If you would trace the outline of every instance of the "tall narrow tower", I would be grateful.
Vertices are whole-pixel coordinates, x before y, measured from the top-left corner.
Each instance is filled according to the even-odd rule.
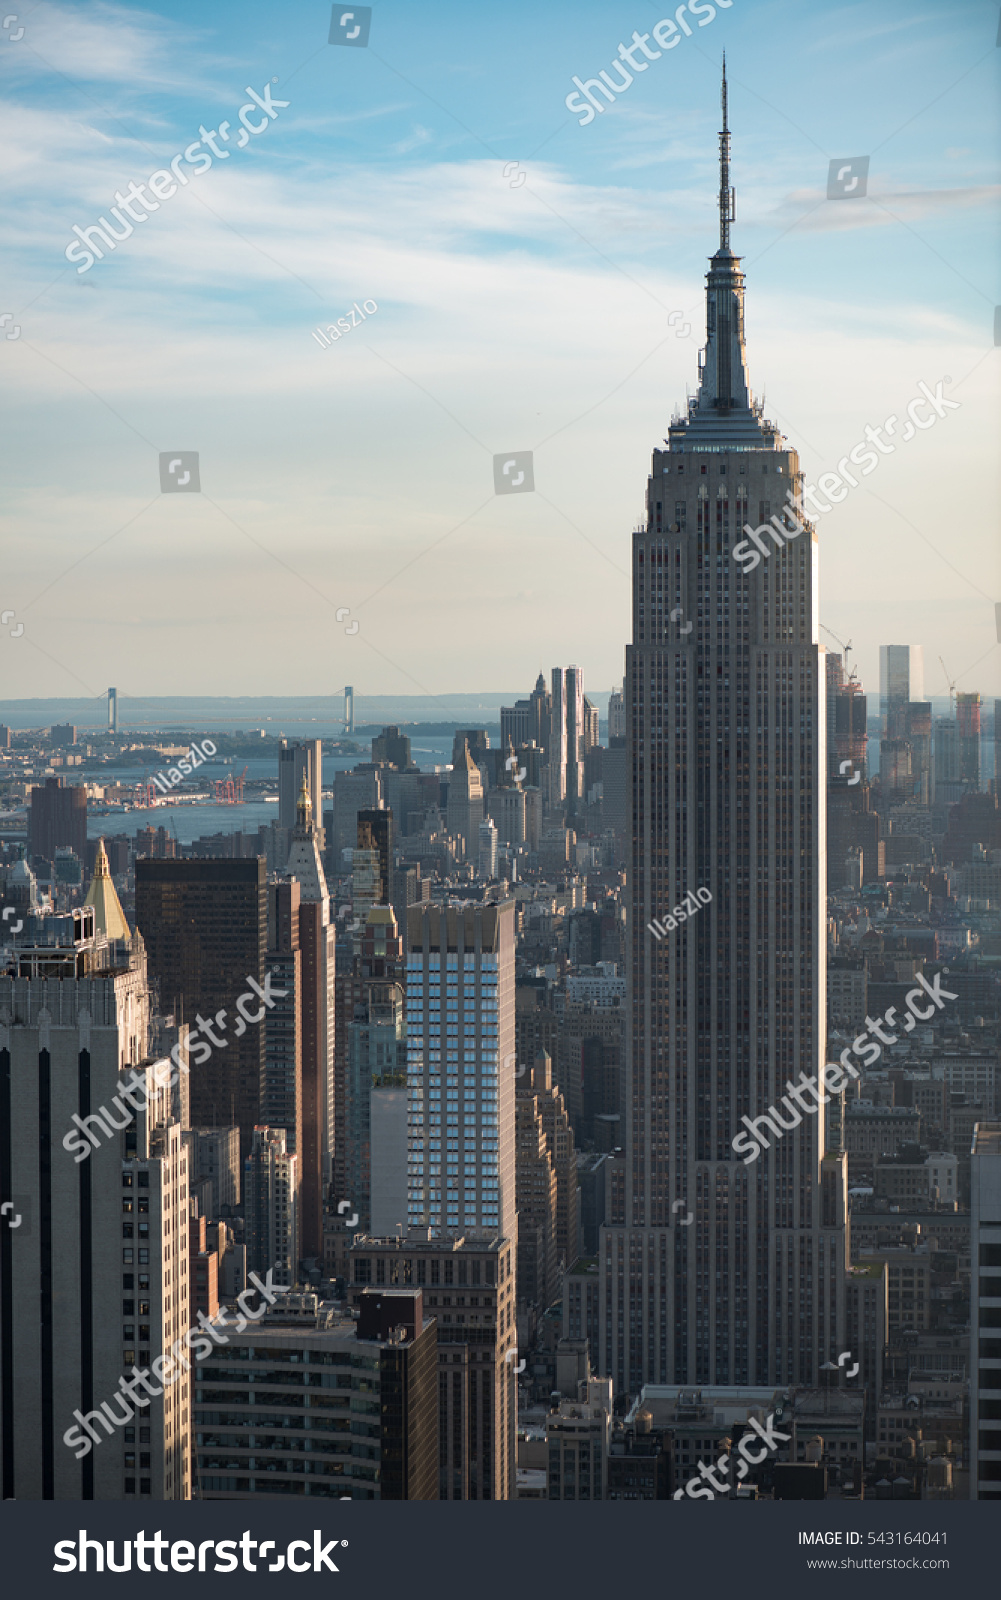
[[[299,1247],[303,1258],[323,1259],[323,1190],[331,1175],[335,1136],[335,1093],[334,1074],[336,998],[336,929],[331,920],[328,891],[319,852],[319,843],[308,786],[304,778],[298,798],[297,817],[285,872],[300,884],[299,931],[302,984],[302,1055],[301,1066],[302,1110],[299,1173],[301,1188]]]
[[[843,1167],[823,1157],[823,1122],[806,1111],[754,1161],[733,1150],[743,1122],[781,1101],[787,1080],[821,1068],[825,1041],[824,799],[825,795],[824,662],[818,640],[817,538],[808,526],[786,523],[785,539],[769,520],[801,482],[798,459],[751,396],[744,363],[744,278],[729,242],[733,214],[724,63],[720,144],[720,243],[707,275],[707,335],[697,395],[671,423],[666,449],[654,450],[645,525],[633,533],[633,641],[626,654],[627,753],[633,820],[628,872],[626,1143],[624,1168],[601,1239],[601,1371],[630,1393],[643,1384],[808,1384],[837,1350],[844,1282]],[[647,927],[703,887],[713,899],[658,939]],[[752,518],[767,555],[752,564],[735,558],[734,548]]]

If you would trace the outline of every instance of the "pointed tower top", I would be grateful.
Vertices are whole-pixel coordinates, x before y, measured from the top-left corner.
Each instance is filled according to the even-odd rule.
[[[305,773],[297,802],[297,820],[292,834],[285,876],[298,878],[302,903],[320,903],[322,907],[322,925],[327,926],[329,922],[329,905],[328,892],[319,851],[318,834],[312,818],[312,804]]]
[[[297,823],[300,828],[308,829],[312,819],[312,804],[305,772],[297,802]]]
[[[730,132],[728,118],[728,89],[724,59],[721,80],[722,127],[720,133],[719,248],[711,258],[706,283],[707,297],[706,344],[699,356],[699,385],[697,395],[688,401],[687,414],[676,414],[670,425],[668,442],[670,450],[723,449],[782,449],[783,443],[776,427],[764,419],[762,402],[754,402],[747,377],[744,332],[744,279],[739,260],[730,247],[730,226],[735,220],[735,192],[730,183]]]
[[[99,842],[92,881],[83,904],[95,908],[95,931],[106,936],[110,941],[119,940],[130,942],[132,936],[111,877],[107,855],[102,837]]]

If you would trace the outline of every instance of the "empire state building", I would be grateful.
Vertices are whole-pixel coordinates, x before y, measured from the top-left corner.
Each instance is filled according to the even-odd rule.
[[[707,327],[697,395],[671,423],[665,449],[654,449],[645,524],[632,535],[633,641],[626,654],[627,750],[632,789],[631,845],[628,874],[627,1041],[624,1153],[613,1169],[600,1253],[600,1368],[623,1393],[647,1383],[716,1385],[809,1384],[844,1347],[846,1158],[824,1155],[824,1116],[805,1111],[753,1161],[732,1148],[745,1124],[782,1100],[788,1084],[822,1069],[825,1049],[825,671],[818,639],[818,541],[796,510],[802,480],[798,458],[751,395],[745,366],[743,273],[729,243],[734,212],[724,63],[720,144],[720,241],[707,275]],[[740,541],[752,522],[755,528],[759,562],[742,562]],[[688,896],[688,917],[663,921]]]

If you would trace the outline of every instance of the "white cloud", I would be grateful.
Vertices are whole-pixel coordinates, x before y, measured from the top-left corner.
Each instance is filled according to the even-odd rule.
[[[208,80],[199,78],[193,70],[197,47],[210,36],[207,30],[134,8],[116,5],[107,0],[89,0],[85,8],[42,2],[23,15],[24,38],[17,50],[5,51],[5,64],[16,79],[50,81],[54,72],[75,83],[118,85],[132,92],[143,88],[176,89],[187,93]]]
[[[60,275],[71,222],[93,222],[123,180],[144,178],[157,165],[136,142],[88,129],[64,112],[6,110],[0,136],[17,131],[22,164],[4,178],[14,198],[13,266],[23,340],[1,349],[22,396],[6,422],[10,513],[4,587],[27,630],[70,663],[79,618],[89,619],[88,668],[98,685],[128,677],[132,694],[278,691],[360,679],[367,692],[454,688],[458,664],[480,683],[512,681],[512,662],[584,658],[589,685],[607,688],[621,673],[629,610],[629,548],[653,448],[695,375],[705,264],[667,271],[672,234],[714,245],[712,207],[681,169],[664,205],[614,183],[574,183],[555,162],[527,161],[528,184],[512,191],[497,160],[433,161],[403,171],[354,162],[331,169],[282,136],[293,105],[252,149],[198,177],[86,276]],[[749,277],[747,319],[752,384],[767,391],[809,467],[824,471],[873,423],[907,402],[917,378],[962,377],[984,353],[966,320],[942,305],[817,293],[766,250]],[[919,617],[946,656],[971,654],[983,626],[977,599],[875,499],[857,496],[826,521],[822,535],[825,621],[856,604],[860,583],[879,586],[888,631]],[[880,471],[876,490],[931,536],[952,523],[956,475],[971,474],[981,495],[997,426],[985,365],[964,390],[964,409]],[[1001,586],[988,533],[992,507],[979,501],[977,520],[948,543],[955,564]],[[204,495],[158,497],[157,450],[199,449]],[[537,495],[492,497],[492,452],[535,448]],[[11,695],[64,692],[59,669],[4,645],[4,676]],[[368,297],[379,313],[326,351],[309,332]],[[912,208],[983,204],[984,187],[902,200]],[[32,606],[32,597],[153,500],[150,507]],[[761,198],[747,233],[768,243],[786,213],[768,217]],[[691,337],[675,339],[666,311],[691,308]],[[334,616],[343,604],[362,620],[359,635],[348,639]]]

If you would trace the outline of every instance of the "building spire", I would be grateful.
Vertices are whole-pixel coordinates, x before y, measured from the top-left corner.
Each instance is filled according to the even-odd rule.
[[[731,188],[729,180],[730,136],[728,125],[727,88],[724,50],[723,57],[721,99],[723,128],[720,133],[720,185],[719,198],[720,220],[720,251],[728,251],[730,247],[729,227],[731,222],[735,220],[735,190]]]
[[[735,191],[730,184],[730,132],[728,118],[728,91],[724,56],[721,86],[722,127],[720,131],[719,249],[712,257],[706,281],[706,345],[699,355],[699,386],[697,396],[689,402],[686,415],[671,423],[670,449],[697,449],[706,445],[714,449],[774,449],[774,428],[762,426],[761,407],[753,402],[747,376],[744,337],[744,275],[730,245],[730,226],[735,220]]]
[[[312,804],[308,786],[306,773],[304,772],[300,791],[297,803],[297,828],[302,831],[305,836],[311,832],[312,814]]]

